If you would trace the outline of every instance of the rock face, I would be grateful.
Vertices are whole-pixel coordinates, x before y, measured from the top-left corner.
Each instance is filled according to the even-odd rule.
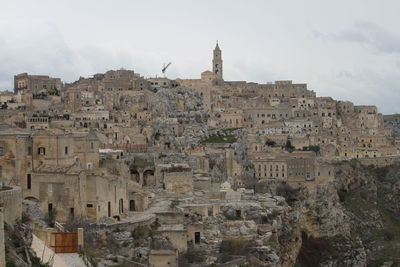
[[[22,221],[24,222],[19,222],[12,226],[6,225],[5,228],[5,238],[6,254],[6,258],[7,266],[19,266],[23,267],[32,266],[32,264],[39,264],[39,259],[36,254],[31,248],[32,240],[32,225],[28,219]]]
[[[334,180],[316,186],[315,191],[302,188],[300,200],[292,205],[293,210],[283,215],[283,227],[279,237],[281,248],[279,256],[282,264],[290,263],[288,267],[296,262],[302,266],[379,266],[387,261],[399,262],[397,250],[400,245],[400,232],[399,193],[398,188],[400,167],[396,165],[383,168],[367,167],[355,161],[336,166],[336,176]]]
[[[151,100],[149,104],[149,109],[152,110],[153,114],[165,114],[166,118],[160,118],[152,125],[154,134],[153,135],[153,142],[157,142],[161,138],[172,146],[180,147],[185,145],[196,146],[208,136],[207,120],[209,116],[208,112],[202,108],[202,99],[200,95],[191,88],[179,87],[169,89],[160,89]],[[185,127],[182,131],[182,138],[177,138],[175,134],[176,129],[174,129],[180,125],[185,125]]]

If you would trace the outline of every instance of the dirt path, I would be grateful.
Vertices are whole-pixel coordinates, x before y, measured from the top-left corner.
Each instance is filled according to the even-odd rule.
[[[82,260],[77,253],[75,253],[55,254],[53,250],[49,248],[44,246],[44,242],[38,238],[34,235],[33,234],[32,248],[36,253],[39,258],[43,258],[43,262],[52,262],[51,266],[56,267],[82,267],[86,266]],[[43,255],[43,251],[44,249],[44,253]]]

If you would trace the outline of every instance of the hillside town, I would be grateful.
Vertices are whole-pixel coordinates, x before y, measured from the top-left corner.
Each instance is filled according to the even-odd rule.
[[[400,115],[381,115],[376,106],[360,105],[322,95],[308,88],[307,84],[284,80],[260,84],[252,82],[224,80],[223,54],[218,42],[210,55],[211,68],[193,79],[158,77],[147,78],[132,70],[121,69],[98,73],[67,83],[60,77],[23,73],[14,75],[14,91],[0,91],[0,224],[0,250],[0,267],[12,262],[17,266],[33,266],[35,259],[51,266],[53,258],[45,258],[30,246],[33,241],[57,252],[76,253],[86,266],[292,266],[301,260],[300,254],[307,239],[351,236],[351,220],[340,204],[340,193],[348,193],[355,183],[349,176],[352,171],[346,164],[381,167],[396,164],[400,155]],[[356,237],[351,241],[359,244],[358,249],[345,251],[339,259],[328,259],[334,266],[366,266],[369,251],[361,245],[363,238]],[[57,237],[77,232],[77,239],[70,245]],[[17,230],[25,235],[17,245],[12,236]],[[14,249],[6,248],[11,241]]]

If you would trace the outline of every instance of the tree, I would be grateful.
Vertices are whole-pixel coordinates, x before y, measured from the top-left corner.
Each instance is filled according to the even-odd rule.
[[[276,142],[272,140],[268,139],[267,138],[266,145],[269,146],[275,146],[276,144]]]
[[[292,153],[295,149],[294,145],[293,147],[290,140],[287,140],[285,147],[284,146],[285,150],[286,150],[291,153],[291,151]]]

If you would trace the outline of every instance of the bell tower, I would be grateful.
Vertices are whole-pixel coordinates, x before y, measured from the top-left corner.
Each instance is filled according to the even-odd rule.
[[[217,78],[222,80],[223,78],[223,68],[222,53],[220,47],[219,49],[218,41],[213,52],[213,58],[212,62],[213,66],[213,72],[216,76]]]

